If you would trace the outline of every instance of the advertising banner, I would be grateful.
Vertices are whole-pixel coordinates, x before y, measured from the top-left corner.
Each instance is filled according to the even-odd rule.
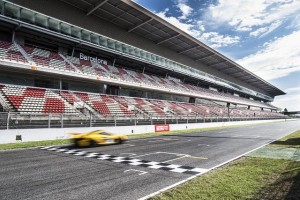
[[[154,125],[155,127],[155,132],[163,132],[170,131],[170,127],[169,124],[158,124]]]

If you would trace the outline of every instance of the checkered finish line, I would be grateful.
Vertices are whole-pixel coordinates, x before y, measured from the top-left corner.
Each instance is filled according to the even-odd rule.
[[[151,161],[136,159],[128,157],[122,157],[105,154],[88,152],[85,151],[60,147],[48,146],[46,147],[42,146],[44,147],[40,147],[40,149],[63,153],[78,156],[82,156],[88,158],[92,158],[96,159],[109,161],[117,163],[127,164],[130,165],[143,167],[162,170],[179,173],[194,175],[203,173],[207,171],[207,169],[191,167],[189,166],[184,166],[159,162]]]

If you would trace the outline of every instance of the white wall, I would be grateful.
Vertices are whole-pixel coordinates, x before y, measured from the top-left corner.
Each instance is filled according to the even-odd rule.
[[[151,133],[155,133],[154,125],[144,125],[140,126],[130,126],[108,127],[103,127],[81,128],[62,128],[40,129],[24,129],[2,130],[0,132],[0,144],[11,143],[16,142],[16,136],[21,134],[23,142],[32,141],[40,141],[47,140],[64,139],[69,138],[69,133],[77,133],[86,132],[99,129],[108,131],[109,132],[130,135],[130,134]],[[196,128],[219,127],[230,126],[234,125],[255,124],[268,122],[283,121],[285,120],[261,120],[257,121],[248,121],[226,122],[200,123],[186,124],[170,124],[170,131],[177,130],[192,129]]]

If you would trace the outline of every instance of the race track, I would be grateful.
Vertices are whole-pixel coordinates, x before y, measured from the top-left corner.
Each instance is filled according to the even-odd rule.
[[[270,142],[300,129],[300,121],[288,121],[275,123],[255,125],[186,134],[167,135],[149,138],[130,139],[126,144],[80,149],[73,149],[67,146],[57,147],[36,148],[24,150],[0,151],[0,199],[6,200],[19,199],[83,199],[87,200],[94,199],[115,199],[126,200],[138,199],[195,175],[204,173],[208,170]]]

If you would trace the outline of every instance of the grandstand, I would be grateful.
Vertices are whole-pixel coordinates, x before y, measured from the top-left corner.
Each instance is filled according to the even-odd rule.
[[[275,96],[286,94],[284,92],[240,66],[228,58],[175,27],[139,5],[129,0],[89,0],[83,1],[61,0],[33,0],[29,1],[15,0],[10,1],[0,0],[0,128],[66,127],[152,124],[157,123],[185,123],[240,120],[269,119],[283,118],[284,116],[277,111],[281,110],[271,104]]]

